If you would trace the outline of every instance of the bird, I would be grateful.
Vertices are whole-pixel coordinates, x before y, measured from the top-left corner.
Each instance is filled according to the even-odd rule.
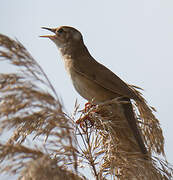
[[[126,101],[128,103],[122,103],[121,107],[124,113],[126,119],[133,133],[133,135],[139,147],[142,154],[147,154],[147,149],[145,145],[139,129],[138,128],[131,100],[141,101],[132,89],[121,79],[114,73],[109,69],[94,59],[87,48],[84,43],[83,37],[80,31],[73,27],[67,26],[61,26],[57,28],[53,28],[43,27],[41,28],[53,32],[53,35],[43,35],[39,37],[48,38],[55,43],[61,54],[64,61],[65,67],[72,81],[74,87],[79,94],[85,99],[96,104],[103,103],[106,101],[114,99],[119,98]]]

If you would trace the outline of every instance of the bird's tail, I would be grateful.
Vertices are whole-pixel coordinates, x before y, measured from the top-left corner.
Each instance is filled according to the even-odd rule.
[[[130,101],[130,99],[126,98],[124,98],[122,99],[129,102],[125,103],[122,104],[125,116],[131,129],[136,140],[139,146],[141,151],[143,154],[147,154],[147,150],[146,148],[143,140],[139,130],[137,126],[136,120],[133,109],[132,105]]]

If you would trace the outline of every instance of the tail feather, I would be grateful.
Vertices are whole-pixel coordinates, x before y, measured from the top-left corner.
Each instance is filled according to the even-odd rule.
[[[122,104],[125,116],[131,129],[132,129],[133,134],[139,146],[141,151],[143,154],[147,154],[147,150],[145,146],[144,142],[142,138],[139,130],[137,126],[136,119],[134,115],[132,104],[131,105],[130,99],[126,98],[124,99],[123,97],[123,100],[125,100],[129,102],[130,103],[124,103]]]

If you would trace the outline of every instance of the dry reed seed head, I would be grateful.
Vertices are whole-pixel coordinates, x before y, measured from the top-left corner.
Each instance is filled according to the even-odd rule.
[[[136,116],[139,120],[138,122],[138,126],[142,133],[145,138],[145,142],[148,146],[148,160],[144,159],[144,155],[140,153],[140,150],[126,121],[124,116],[118,108],[121,102],[114,102],[113,107],[109,104],[103,104],[100,106],[93,106],[87,109],[87,111],[84,110],[83,116],[77,121],[82,122],[92,122],[93,126],[91,127],[88,126],[86,129],[90,128],[94,128],[96,136],[101,136],[102,140],[99,148],[103,150],[98,153],[102,154],[102,160],[100,160],[101,165],[100,168],[100,173],[104,175],[110,175],[116,176],[119,180],[130,179],[130,180],[136,177],[136,179],[141,180],[145,179],[150,180],[159,180],[163,179],[167,180],[173,175],[172,167],[166,163],[166,159],[161,163],[161,160],[157,159],[156,163],[153,158],[152,153],[164,154],[164,140],[161,128],[159,122],[155,117],[153,113],[151,108],[147,106],[146,101],[138,93],[139,97],[143,101],[138,104],[134,104],[134,109],[137,109]],[[114,111],[110,108],[118,109]],[[83,123],[84,127],[88,124]],[[162,164],[160,166],[157,164]]]
[[[22,45],[17,41],[12,40],[6,36],[0,35],[0,60],[6,60],[10,62],[10,64],[19,67],[20,71],[16,71],[16,73],[0,74],[0,121],[1,119],[0,128],[2,134],[5,130],[10,129],[14,130],[13,135],[8,139],[6,144],[2,144],[1,152],[0,156],[2,161],[8,160],[11,162],[5,165],[3,171],[10,171],[10,169],[19,169],[23,167],[22,165],[23,158],[28,157],[28,151],[20,152],[16,147],[16,141],[19,145],[25,142],[25,140],[30,134],[35,137],[44,135],[47,139],[46,143],[43,139],[42,143],[46,146],[50,145],[49,148],[45,147],[50,154],[59,155],[63,156],[65,164],[71,162],[72,169],[76,169],[76,151],[75,147],[73,123],[71,119],[63,112],[62,107],[55,90],[43,70]],[[20,163],[18,164],[15,159],[18,159]]]
[[[161,155],[165,156],[164,149],[164,139],[162,130],[160,126],[160,124],[158,120],[153,113],[153,108],[152,108],[146,104],[146,102],[144,99],[136,89],[132,89],[135,91],[142,101],[143,102],[136,102],[135,106],[137,107],[138,111],[137,118],[138,116],[140,120],[142,120],[141,128],[145,138],[145,142],[149,148],[150,149],[156,153],[159,154],[163,154]]]
[[[34,158],[32,159],[40,157],[44,154],[43,153],[41,150],[37,149],[32,149],[19,144],[13,144],[7,143],[5,144],[0,144],[0,159],[1,161],[0,172],[6,172],[15,174],[19,172],[25,163],[27,159]]]
[[[46,156],[44,156],[35,160],[30,160],[32,161],[28,162],[25,168],[21,173],[21,178],[20,176],[19,180],[32,180],[30,179],[39,180],[44,180],[42,179],[51,180],[63,180],[61,179],[68,180],[83,180],[86,178],[80,176],[76,174],[71,171],[67,170],[66,168],[62,166],[58,166],[58,163],[56,159],[50,159],[50,157]]]
[[[8,60],[13,64],[21,68],[21,64],[24,67],[25,71],[18,73],[0,74],[0,83],[1,102],[0,104],[1,116],[0,116],[3,120],[1,124],[2,128],[0,129],[4,129],[5,127],[12,128],[14,127],[20,129],[20,133],[15,133],[20,135],[22,131],[28,134],[39,131],[40,135],[42,129],[42,133],[48,135],[51,130],[56,127],[55,124],[58,125],[69,127],[68,128],[72,126],[68,120],[65,116],[62,110],[62,106],[57,98],[48,92],[41,88],[42,85],[48,85],[49,90],[55,92],[47,77],[35,60],[31,56],[23,46],[23,45],[16,41],[12,40],[6,36],[0,35],[1,54],[1,58]],[[23,130],[21,127],[22,124]],[[15,62],[18,61],[18,63]]]

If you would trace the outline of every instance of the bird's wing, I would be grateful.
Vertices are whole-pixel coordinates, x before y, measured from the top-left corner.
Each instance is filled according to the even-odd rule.
[[[88,58],[76,59],[73,63],[73,67],[75,71],[79,73],[85,77],[93,81],[99,85],[121,96],[130,98],[135,100],[139,100],[138,96],[129,88],[127,84],[116,75],[110,70],[90,57]],[[76,61],[80,61],[80,63],[78,62]]]

